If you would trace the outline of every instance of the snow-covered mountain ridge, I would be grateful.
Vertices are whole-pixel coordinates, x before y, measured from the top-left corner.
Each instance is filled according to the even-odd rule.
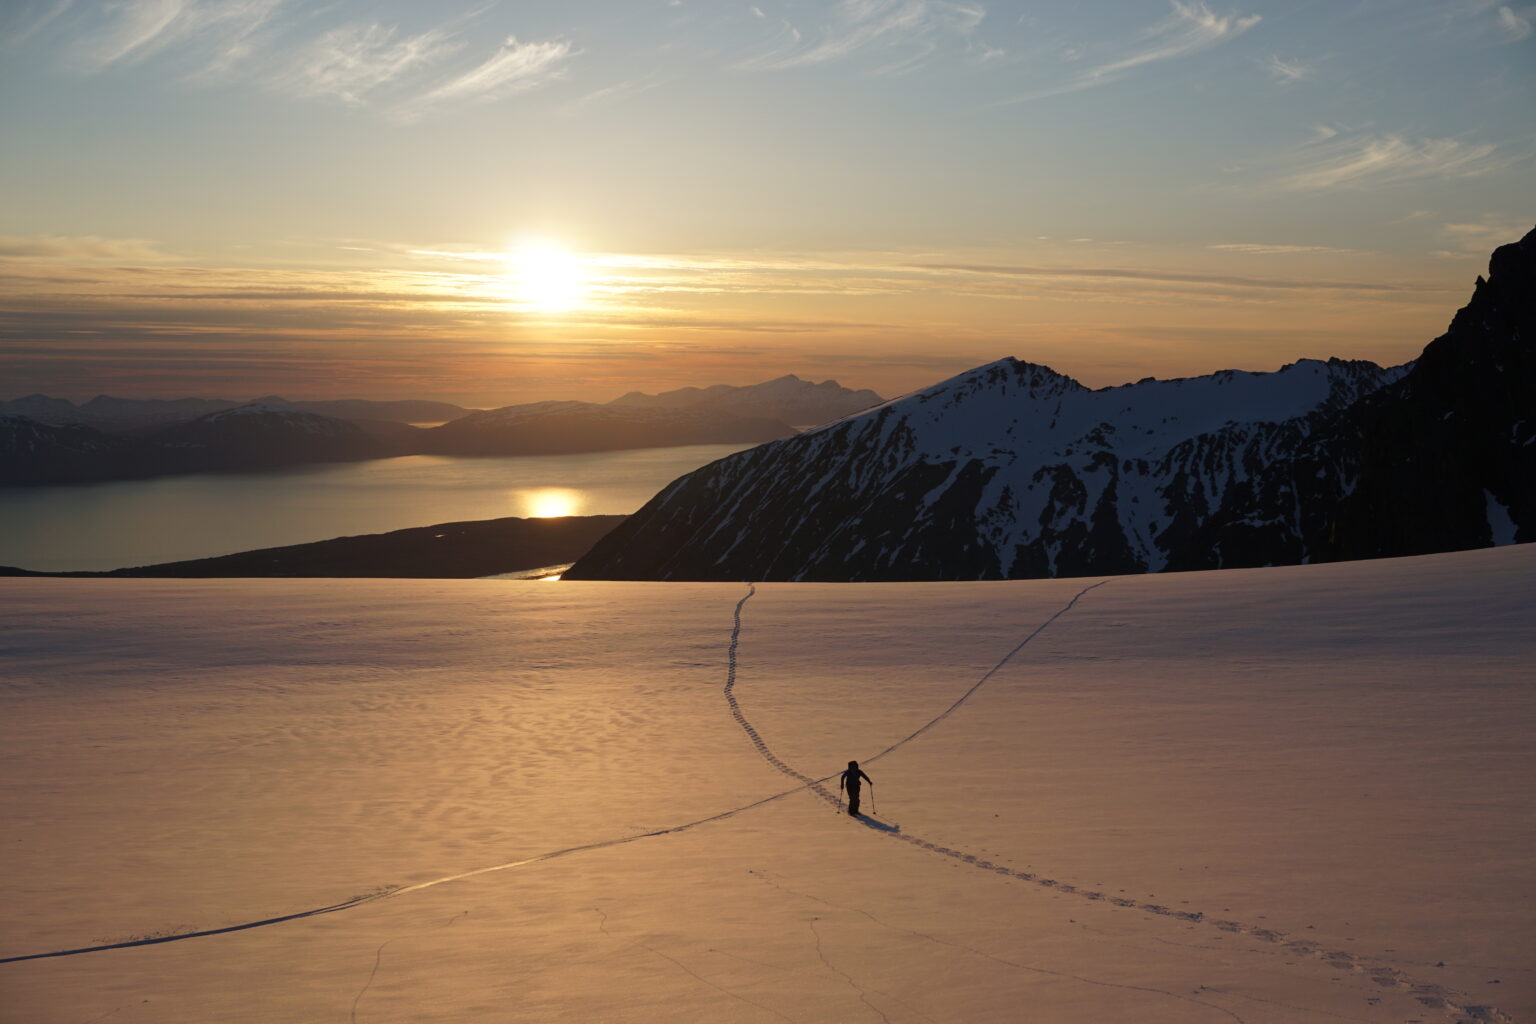
[[[1198,496],[1212,505],[1264,455],[1280,423],[1353,401],[1403,377],[1406,367],[1384,369],[1372,363],[1304,360],[1272,373],[1225,371],[1203,377],[1142,382],[1094,391],[1044,366],[1007,358],[795,438],[763,446],[698,472],[712,477],[698,540],[726,567],[769,558],[766,577],[878,579],[883,572],[923,572],[942,579],[958,567],[964,579],[1106,571],[1106,557],[1117,567],[1152,572],[1167,568],[1176,554],[1164,541],[1179,508]],[[970,542],[953,551],[947,539],[965,534]],[[1202,477],[1201,495],[1189,494],[1192,474]]]
[[[927,458],[968,457],[1004,464],[1088,450],[1113,450],[1122,458],[1143,457],[1166,449],[1173,443],[1242,423],[1279,423],[1323,408],[1346,405],[1404,376],[1409,365],[1385,369],[1371,362],[1303,359],[1270,373],[1226,370],[1200,377],[1142,381],[1094,390],[1046,367],[1006,357],[877,408],[897,413],[919,445],[913,452]]]
[[[1536,373],[1529,342],[1535,317],[1536,231],[1500,251],[1469,305],[1419,361],[1386,370],[1369,362],[1301,360],[1268,374],[1238,371],[1092,390],[1046,367],[1007,358],[829,425],[721,460],[676,481],[578,563],[567,578],[862,580],[1031,578],[1282,564],[1472,547],[1536,535],[1536,447]]]

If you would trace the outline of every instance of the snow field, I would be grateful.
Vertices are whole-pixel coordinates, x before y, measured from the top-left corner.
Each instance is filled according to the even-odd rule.
[[[820,778],[858,757],[875,780],[876,822],[859,825],[803,791],[686,829],[480,874],[298,921],[166,943],[0,965],[0,1019],[26,1021],[512,1020],[517,1021],[1223,1021],[1536,1019],[1530,808],[1536,551],[1519,546],[1421,559],[1113,579],[1061,610],[1092,581],[884,585],[759,585],[741,606],[734,693],[744,720],[790,769]],[[723,691],[740,585],[395,581],[25,581],[0,588],[4,636],[4,860],[0,958],[247,922],[705,819],[794,788],[733,721]],[[994,667],[997,672],[948,717],[884,757],[868,760],[934,719]],[[998,661],[1058,611],[1063,613],[998,669]]]

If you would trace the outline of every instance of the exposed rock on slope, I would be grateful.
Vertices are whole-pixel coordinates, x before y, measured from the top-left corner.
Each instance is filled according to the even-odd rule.
[[[1536,538],[1536,369],[1531,348],[1536,309],[1536,231],[1499,250],[1471,302],[1416,364],[1386,370],[1365,362],[1303,360],[1270,374],[1227,371],[1200,378],[1139,383],[1093,391],[1043,366],[1005,359],[843,421],[718,461],[674,482],[579,561],[566,578],[872,580],[1029,578],[1265,565],[1446,550]]]
[[[1417,554],[1536,540],[1536,233],[1535,229],[1520,242],[1500,247],[1492,254],[1488,279],[1478,278],[1471,302],[1457,313],[1446,333],[1428,345],[1409,377],[1385,400],[1369,403],[1359,415],[1359,481],[1341,508],[1336,536],[1329,539],[1329,557],[1350,558]]]

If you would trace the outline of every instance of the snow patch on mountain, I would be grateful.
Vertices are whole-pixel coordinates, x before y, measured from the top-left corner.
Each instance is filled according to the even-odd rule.
[[[760,565],[770,536],[784,551],[770,558],[770,578],[983,578],[1071,575],[1092,571],[1157,571],[1169,568],[1191,523],[1241,499],[1268,461],[1306,441],[1305,416],[1340,407],[1401,379],[1408,367],[1383,368],[1368,362],[1301,360],[1269,373],[1228,370],[1202,377],[1140,382],[1095,390],[1047,367],[1007,357],[863,412],[706,467],[658,496],[636,519],[657,521],[699,551],[661,571],[699,579]],[[1294,514],[1301,500],[1291,492],[1284,516],[1251,517],[1251,528],[1286,531],[1290,545],[1302,544]],[[648,534],[636,547],[661,543]]]
[[[1486,512],[1493,546],[1505,546],[1516,542],[1517,525],[1511,515],[1509,508],[1490,491],[1485,489]]]

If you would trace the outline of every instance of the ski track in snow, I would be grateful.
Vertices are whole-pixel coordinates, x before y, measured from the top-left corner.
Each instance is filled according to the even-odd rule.
[[[702,983],[737,1000],[772,1014],[793,1024],[797,1024],[794,1020],[779,1011],[722,986],[701,975],[678,959],[653,947],[635,938],[624,940],[613,934],[608,927],[608,915],[600,908],[594,906],[593,911],[599,915],[599,930],[608,938],[638,947],[673,964]]]
[[[701,825],[724,820],[799,792],[805,787],[797,787],[730,810],[672,827],[562,849],[522,859],[451,875],[404,887],[390,886],[328,906],[221,927],[84,947],[0,958],[0,964],[69,956],[167,943],[230,933],[343,911],[464,879],[550,860],[578,853],[617,846],[645,839],[687,831]]]
[[[879,926],[891,931],[923,939],[1027,972],[1075,980],[1089,985],[1158,994],[1215,1010],[1242,1024],[1247,1024],[1239,1015],[1229,1009],[1182,994],[1157,988],[1104,981],[1080,975],[1010,961],[974,947],[927,933],[891,924],[861,908],[840,904],[812,894],[790,888],[771,879],[765,872],[749,871],[755,878],[781,891],[837,909],[861,915]]]
[[[815,925],[819,918],[813,917],[808,923],[814,937],[815,949],[819,959],[828,971],[842,978],[857,994],[862,1003],[880,1017],[884,1024],[892,1024],[889,1017],[869,1000],[868,991],[856,982],[850,975],[833,965],[825,954],[821,932]]]
[[[1058,619],[1071,610],[1081,598],[1093,590],[1108,583],[1110,579],[1105,579],[1086,587],[1075,595],[1071,600],[1032,631],[980,678],[947,709],[908,736],[892,744],[878,753],[866,759],[864,763],[877,761],[926,732],[948,717],[965,703],[989,680],[1013,659],[1021,650]]]
[[[416,937],[452,926],[458,920],[471,912],[466,910],[451,917],[447,922],[425,932],[421,932],[398,936],[387,940],[378,947],[372,969],[366,981],[355,997],[351,1007],[350,1024],[357,1024],[357,1009],[363,997],[371,986],[376,977],[382,962],[382,955],[385,948],[395,942]]]
[[[671,827],[563,849],[430,880],[405,887],[387,886],[332,905],[220,927],[82,947],[0,958],[0,964],[70,956],[175,942],[241,931],[353,909],[383,899],[394,898],[436,886],[592,850],[607,848],[644,839],[686,831],[704,824],[724,820],[807,789],[836,809],[841,803],[823,785],[831,776],[815,780],[798,772],[774,755],[742,712],[733,692],[735,683],[744,606],[756,592],[755,584],[749,584],[748,592],[736,604],[733,615],[733,630],[727,653],[727,676],[724,693],[735,720],[770,764],[801,784],[797,787],[721,813]],[[1072,606],[1084,593],[1108,581],[1102,581],[1082,590],[1073,600],[1025,638],[950,707],[915,732],[867,760],[877,760],[934,726],[958,708],[1035,636]],[[929,844],[903,836],[898,837],[940,851]]]
[[[742,710],[735,693],[744,606],[757,593],[755,583],[748,583],[748,591],[734,606],[724,695],[733,718],[769,765],[799,783],[796,787],[733,809],[672,827],[572,847],[402,887],[390,886],[324,907],[216,928],[85,947],[0,958],[2,964],[159,944],[230,933],[347,910],[456,881],[580,853],[676,833],[730,818],[805,790],[841,811],[841,801],[822,785],[834,776],[811,779],[776,756]],[[1378,986],[1408,993],[1428,1009],[1441,1010],[1461,1024],[1518,1024],[1494,1006],[1460,1003],[1458,994],[1439,985],[1418,983],[1392,967],[1377,966],[1349,952],[1328,950],[1309,940],[1287,940],[1287,933],[1123,897],[1115,897],[1012,868],[902,832],[861,816],[860,823],[876,834],[886,836],[981,869],[1093,901],[1107,901],[1116,906],[1188,922],[1208,924],[1230,934],[1239,934],[1275,945],[1292,954],[1318,959],[1337,970],[1366,975]],[[863,761],[868,764],[888,755],[928,731],[955,712],[1035,638],[1074,607],[1089,592],[1111,581],[1106,579],[1087,586],[1020,641],[947,708],[917,730]],[[922,936],[1023,970],[1038,970],[928,935]],[[1199,1002],[1241,1022],[1236,1013],[1214,1004]],[[1063,974],[1089,984],[1119,986]],[[648,950],[689,970],[672,958],[652,949]],[[884,924],[864,911],[858,910],[873,921]]]
[[[1321,944],[1308,940],[1288,940],[1287,933],[1226,919],[1214,919],[1202,912],[1182,911],[1129,898],[1115,897],[1002,865],[892,828],[861,815],[858,822],[874,833],[892,838],[994,873],[1094,901],[1107,901],[1119,907],[1198,924],[1209,924],[1225,932],[1245,936],[1276,945],[1288,953],[1320,960],[1336,970],[1365,975],[1380,987],[1407,993],[1428,1009],[1441,1010],[1460,1024],[1517,1024],[1513,1019],[1493,1006],[1461,1003],[1462,996],[1440,985],[1419,983],[1394,968],[1376,965],[1352,953],[1325,949]],[[743,607],[756,592],[755,584],[749,584],[749,591],[735,606],[733,632],[729,648],[725,693],[731,712],[765,759],[781,772],[807,784],[803,787],[840,808],[842,803],[820,784],[827,779],[811,780],[777,758],[744,715],[734,694]],[[946,710],[919,729],[863,762],[868,763],[885,756],[932,728],[960,707],[1032,640],[1079,602],[1090,591],[1110,581],[1106,579],[1086,587],[1023,639]],[[1218,1009],[1241,1022],[1237,1014],[1213,1004],[1202,1004]]]

